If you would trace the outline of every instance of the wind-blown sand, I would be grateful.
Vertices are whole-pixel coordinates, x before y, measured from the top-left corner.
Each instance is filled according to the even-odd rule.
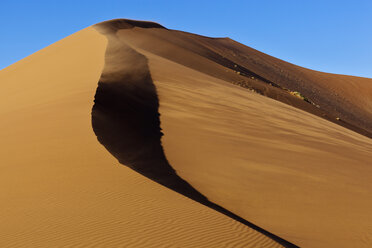
[[[271,57],[229,39],[214,39],[166,29],[155,23],[114,20],[85,29],[1,71],[0,112],[1,182],[0,247],[296,247],[370,247],[372,243],[371,209],[372,173],[372,115],[372,79],[322,73],[302,68]],[[308,101],[292,95],[294,91],[300,92]]]

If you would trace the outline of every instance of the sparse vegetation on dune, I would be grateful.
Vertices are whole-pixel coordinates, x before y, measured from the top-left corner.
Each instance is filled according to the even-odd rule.
[[[313,103],[309,100],[299,92],[297,91],[289,91],[290,94],[299,98],[309,103]]]

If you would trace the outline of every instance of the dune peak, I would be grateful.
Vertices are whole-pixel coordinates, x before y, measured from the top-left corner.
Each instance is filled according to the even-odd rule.
[[[136,20],[126,19],[114,19],[102,22],[92,25],[96,28],[100,28],[104,27],[105,29],[106,30],[110,32],[119,30],[124,29],[130,29],[138,27],[139,28],[155,28],[166,29],[165,27],[155,22],[147,21]]]

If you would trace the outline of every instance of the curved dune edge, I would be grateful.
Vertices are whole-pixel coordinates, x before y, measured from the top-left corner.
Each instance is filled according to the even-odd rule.
[[[91,27],[72,35],[0,71],[0,112],[1,116],[0,129],[0,200],[2,204],[0,214],[0,247],[8,248],[29,247],[157,247],[258,247],[283,247],[274,241],[246,226],[197,203],[158,184],[119,164],[115,158],[99,143],[91,128],[91,110],[98,82],[103,68],[107,39]]]
[[[297,247],[297,246],[253,224],[209,200],[180,177],[168,162],[165,156],[161,143],[162,133],[160,127],[159,110],[159,104],[155,87],[152,81],[146,57],[136,51],[116,36],[117,32],[122,29],[133,28],[134,26],[147,28],[160,27],[152,22],[144,22],[125,20],[116,20],[93,25],[97,30],[106,36],[109,41],[105,57],[105,65],[100,79],[95,97],[95,103],[92,110],[92,126],[99,142],[124,165],[151,179],[160,184],[234,219],[274,240],[285,247]]]

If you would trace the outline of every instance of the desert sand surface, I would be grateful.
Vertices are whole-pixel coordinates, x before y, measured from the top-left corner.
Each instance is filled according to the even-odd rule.
[[[2,204],[0,214],[0,247],[179,247],[281,247],[278,243],[244,225],[195,202],[156,183],[120,164],[97,140],[92,128],[91,115],[94,97],[103,66],[107,39],[92,28],[87,28],[1,71],[0,110],[1,114],[0,143],[1,151],[0,199]]]
[[[372,247],[372,146],[371,133],[372,79],[317,72],[290,64],[245,46],[228,38],[211,38],[167,29],[156,23],[125,20],[114,20],[95,25],[66,38],[1,71],[0,123],[1,197],[4,209],[0,214],[0,247],[298,247]]]

